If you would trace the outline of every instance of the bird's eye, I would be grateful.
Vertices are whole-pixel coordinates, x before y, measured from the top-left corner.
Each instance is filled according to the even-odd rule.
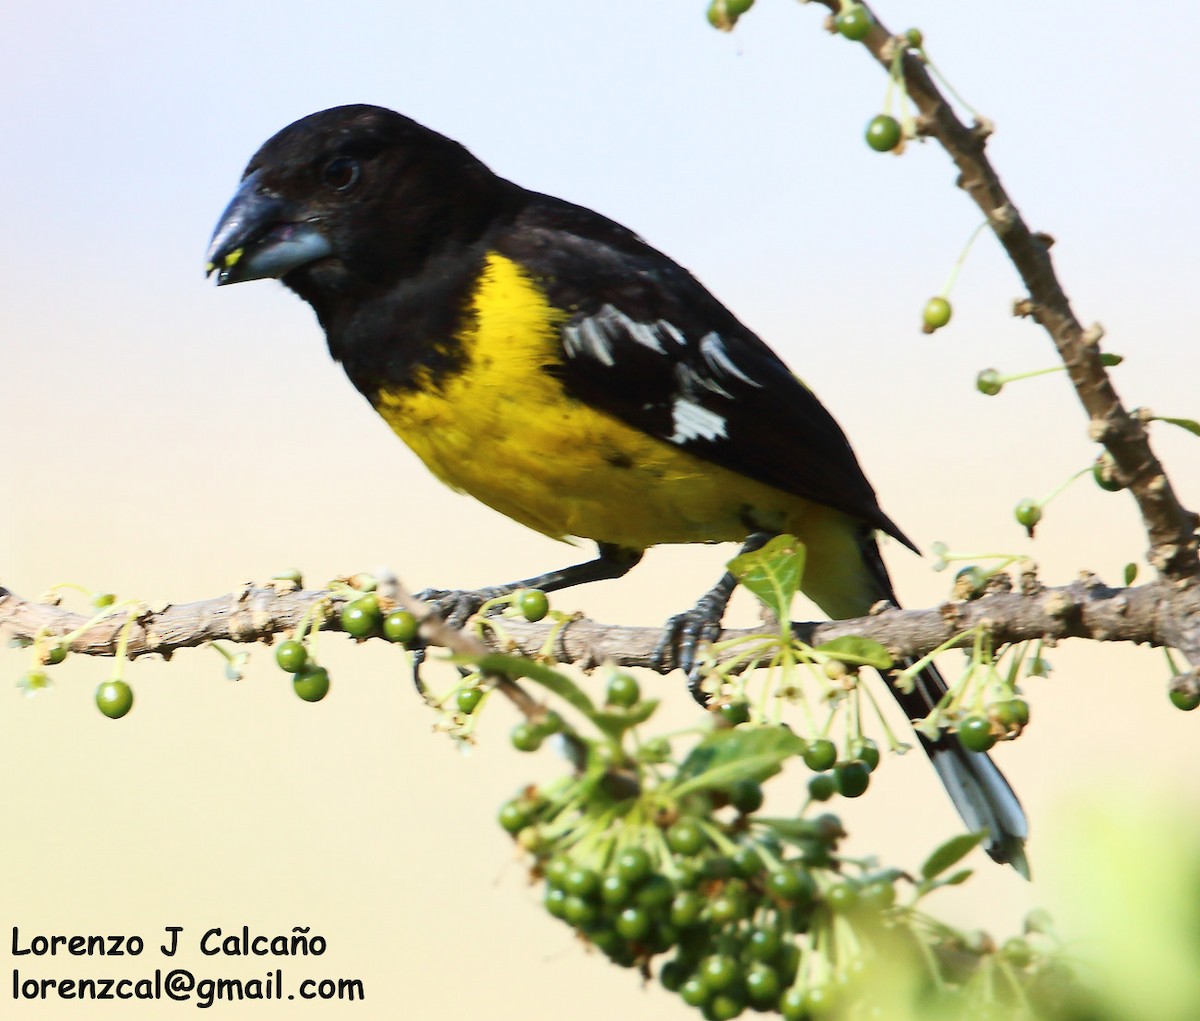
[[[327,186],[339,192],[345,192],[351,189],[359,180],[361,173],[361,169],[359,161],[351,157],[340,156],[332,159],[324,167],[321,172],[322,181]]]

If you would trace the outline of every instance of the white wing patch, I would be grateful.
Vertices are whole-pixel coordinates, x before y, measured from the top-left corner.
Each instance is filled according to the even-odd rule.
[[[709,332],[700,341],[698,346],[703,359],[715,373],[733,377],[755,388],[762,388],[762,384],[745,374],[733,361],[729,355],[719,335],[714,332]]]
[[[682,444],[698,439],[712,440],[727,437],[725,418],[684,397],[677,397],[672,405],[672,420],[675,431],[670,438],[671,443]]]
[[[615,366],[615,361],[610,339],[601,322],[595,317],[589,317],[582,320],[578,324],[567,326],[563,332],[563,341],[565,349],[569,357],[588,356],[607,366]]]
[[[651,324],[636,321],[610,304],[605,304],[594,314],[564,328],[563,341],[566,352],[570,357],[585,356],[590,357],[609,367],[615,365],[612,342],[625,337],[656,354],[668,355],[664,341],[668,341],[679,347],[686,347],[686,338],[675,326],[661,319]]]

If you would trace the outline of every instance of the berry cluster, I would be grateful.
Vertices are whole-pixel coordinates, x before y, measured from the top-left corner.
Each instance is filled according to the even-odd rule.
[[[394,643],[407,644],[417,636],[417,620],[409,611],[396,608],[384,610],[374,590],[374,580],[366,576],[359,576],[351,580],[357,584],[349,589],[354,596],[342,605],[340,613],[341,630],[360,641],[380,636]],[[317,663],[312,651],[305,641],[306,636],[315,633],[325,609],[318,602],[302,622],[294,637],[280,642],[275,648],[275,659],[278,666],[292,676],[293,688],[297,696],[307,702],[318,702],[325,698],[331,688],[328,670]]]
[[[758,781],[743,777],[724,788],[672,798],[669,788],[648,791],[576,781],[543,790],[528,788],[502,808],[499,822],[534,857],[533,873],[545,880],[543,903],[550,914],[568,924],[616,964],[653,974],[654,958],[664,957],[656,972],[662,985],[709,1018],[729,1019],[749,1008],[799,1019],[826,1012],[862,970],[872,927],[885,926],[896,899],[896,872],[848,878],[836,856],[837,841],[844,835],[838,819],[828,815],[812,820],[758,818],[764,794]]]

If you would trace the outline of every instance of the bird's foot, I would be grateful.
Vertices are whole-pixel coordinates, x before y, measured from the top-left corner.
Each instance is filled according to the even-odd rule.
[[[449,590],[427,589],[416,594],[415,599],[429,606],[431,614],[455,630],[461,630],[473,615],[490,600],[507,593],[508,589],[500,587],[477,590]],[[420,675],[421,668],[426,658],[428,645],[418,637],[409,646],[412,656],[413,684],[423,697],[426,689]]]
[[[441,619],[448,626],[457,630],[462,629],[470,617],[477,613],[482,606],[490,600],[510,591],[502,586],[477,590],[449,590],[427,589],[417,594],[415,598],[419,601],[429,605],[431,613]]]
[[[702,643],[715,641],[721,634],[721,623],[728,597],[719,598],[711,592],[700,598],[692,609],[672,616],[664,626],[664,632],[653,654],[655,668],[664,673],[676,665],[687,675],[689,692],[702,707],[707,704],[709,697],[700,687],[702,676],[696,664],[697,652]]]

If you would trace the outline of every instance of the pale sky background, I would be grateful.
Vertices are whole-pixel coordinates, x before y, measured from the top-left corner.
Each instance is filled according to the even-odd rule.
[[[170,4],[117,1],[14,6],[0,35],[0,192],[6,196],[0,268],[0,407],[9,426],[0,479],[0,583],[29,596],[65,580],[144,599],[202,599],[295,564],[313,581],[389,563],[414,587],[487,584],[562,565],[576,554],[441,488],[377,420],[330,361],[310,310],[272,281],[216,291],[201,272],[206,241],[250,154],[293,118],[346,101],[387,104],[461,141],[504,176],[594,207],[634,228],[697,274],[813,386],[847,429],[888,513],[923,547],[1030,552],[1053,584],[1087,567],[1113,583],[1146,546],[1130,501],[1081,481],[1050,507],[1032,545],[1010,517],[1018,498],[1043,496],[1095,456],[1073,397],[1061,376],[1023,382],[988,400],[972,390],[978,369],[1025,370],[1053,363],[1046,336],[1008,314],[1018,281],[988,237],[979,241],[955,290],[953,326],[927,338],[918,317],[979,220],[940,150],[915,145],[900,159],[871,152],[860,136],[884,97],[885,77],[860,49],[821,32],[822,8],[762,0],[730,38],[706,25],[703,0],[596,4],[532,2]],[[335,684],[325,704],[301,705],[264,649],[236,687],[209,650],[130,667],[138,705],[121,724],[102,719],[90,699],[108,664],[73,660],[56,671],[53,693],[25,701],[9,686],[28,666],[20,650],[0,652],[0,1015],[19,1018],[167,1017],[171,1006],[9,1003],[10,969],[40,977],[152,973],[158,954],[125,961],[12,959],[7,933],[138,933],[154,946],[165,925],[284,932],[304,924],[328,939],[324,958],[282,965],[288,977],[362,977],[366,1004],[220,1006],[223,1017],[434,1018],[692,1017],[688,1007],[583,951],[526,886],[493,813],[524,781],[559,770],[549,753],[524,758],[507,749],[508,710],[488,713],[477,753],[460,757],[411,694],[398,651],[322,642]],[[1199,417],[1193,313],[1197,258],[1196,11],[1188,5],[891,2],[878,12],[895,31],[916,24],[954,86],[998,125],[989,151],[1030,224],[1057,237],[1054,258],[1081,319],[1105,324],[1122,396],[1167,415]],[[973,893],[940,902],[948,917],[1008,934],[1028,907],[1057,897],[1049,847],[1082,790],[1173,790],[1194,806],[1196,725],[1166,704],[1162,655],[1137,649],[1055,650],[1055,676],[1028,688],[1035,720],[1025,737],[998,755],[1032,817],[1033,887],[981,859]],[[912,755],[884,765],[872,795],[845,809],[857,848],[911,868],[957,824],[929,768]],[[656,624],[712,582],[729,549],[656,550],[631,577],[561,599],[603,620]],[[1186,504],[1200,506],[1200,440],[1160,426],[1154,440]],[[901,596],[913,607],[943,599],[950,579],[893,544],[886,550]],[[208,976],[260,974],[275,962],[206,959],[194,950],[178,962]],[[795,810],[801,770],[775,794],[780,811]],[[680,684],[657,684],[687,718]]]

